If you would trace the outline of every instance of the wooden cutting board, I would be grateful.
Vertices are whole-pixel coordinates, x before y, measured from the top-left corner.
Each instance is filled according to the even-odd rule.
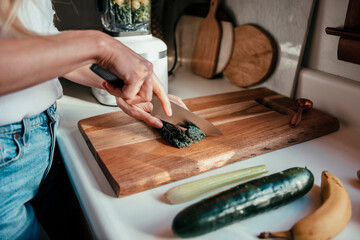
[[[224,74],[230,81],[238,86],[245,87],[251,86],[264,80],[271,74],[275,66],[276,60],[276,49],[274,40],[261,29],[253,25],[243,25],[234,28],[234,43],[232,55],[229,62],[224,71]]]
[[[217,63],[220,44],[221,38],[221,30],[220,25],[216,18],[216,13],[218,6],[218,0],[211,0],[209,12],[207,16],[201,23],[198,31],[193,54],[191,62],[191,70],[196,74],[206,78],[212,78],[215,74]]]
[[[176,39],[179,59],[182,65],[189,68],[191,67],[191,61],[194,50],[197,34],[200,25],[204,18],[202,17],[187,15],[183,15],[180,19],[177,25],[176,30]],[[218,59],[216,65],[215,71],[215,75],[222,73],[226,67],[230,60],[232,53],[233,46],[234,40],[234,30],[232,22],[228,21],[220,21],[220,25],[222,31],[218,55]]]
[[[337,119],[316,109],[303,113],[303,119],[298,127],[291,129],[289,122],[296,109],[290,99],[265,88],[256,88],[256,89],[220,94],[183,100],[189,109],[215,124],[225,135],[214,137],[208,136],[202,141],[185,148],[179,149],[171,146],[161,138],[159,132],[144,123],[130,117],[121,111],[96,116],[78,121],[79,129],[102,170],[118,197],[129,195],[175,181],[186,178],[239,161],[322,136],[335,131],[340,127]]]

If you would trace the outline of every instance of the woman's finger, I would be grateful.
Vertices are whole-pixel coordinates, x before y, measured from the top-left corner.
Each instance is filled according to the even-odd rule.
[[[103,81],[101,85],[102,85],[102,87],[112,95],[114,95],[114,96],[123,98],[123,96],[121,88],[115,86],[114,84],[106,82],[107,81]]]
[[[122,89],[119,88],[112,84],[105,81],[102,84],[103,88],[108,91],[111,95],[113,95],[117,97],[123,98],[123,93]],[[129,104],[133,104],[131,105],[142,103],[144,102],[144,100],[143,98],[139,96],[135,96],[133,99],[129,100],[124,100]],[[147,102],[146,100],[145,102]]]
[[[123,99],[130,100],[134,99],[136,96],[140,96],[144,102],[150,101],[152,97],[152,91],[153,93],[152,84],[152,79],[151,77],[153,73],[153,67],[152,63],[146,60],[139,56],[138,57],[140,58],[135,60],[135,65],[131,65],[130,63],[126,63],[128,67],[122,66],[122,70],[126,73],[121,75],[123,80],[124,80],[125,84],[122,88]]]
[[[151,109],[152,111],[152,106],[150,102],[138,104],[139,105],[133,105],[129,104],[124,100],[121,98],[116,98],[117,103],[120,108],[127,114],[132,117],[143,121],[149,125],[150,126],[156,128],[162,128],[163,124],[161,120],[150,115]]]
[[[167,94],[162,84],[155,74],[153,74],[152,83],[153,81],[153,91],[158,97],[167,116],[171,116],[172,115],[172,111],[170,102]]]
[[[187,107],[180,97],[174,95],[168,94],[168,96],[169,100],[170,100],[187,109],[188,109]]]
[[[139,93],[139,95],[143,100],[148,102],[151,101],[153,94],[153,89],[152,84],[153,86],[152,79],[152,75],[150,75],[144,82],[141,87]]]

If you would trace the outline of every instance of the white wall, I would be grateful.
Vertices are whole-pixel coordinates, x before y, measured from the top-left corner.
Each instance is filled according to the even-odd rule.
[[[329,73],[339,76],[358,81],[360,82],[360,65],[340,60],[337,59],[337,49],[339,37],[326,34],[325,29],[327,27],[343,27],[347,10],[349,0],[318,0],[314,15],[315,18],[309,33],[309,37],[303,60],[302,66]]]

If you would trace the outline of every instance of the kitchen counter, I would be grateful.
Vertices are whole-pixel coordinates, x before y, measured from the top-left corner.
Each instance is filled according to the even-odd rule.
[[[287,205],[256,216],[203,236],[196,239],[256,239],[257,234],[264,231],[280,231],[290,229],[293,224],[302,217],[309,214],[320,205],[320,196],[319,191],[321,171],[327,170],[337,176],[344,184],[351,198],[353,215],[345,230],[335,239],[357,239],[360,234],[360,184],[356,177],[356,171],[360,169],[360,132],[356,125],[352,125],[340,117],[340,131],[309,141],[242,161],[186,179],[158,187],[154,189],[121,198],[117,198],[108,182],[90,151],[77,126],[78,121],[89,117],[119,110],[118,108],[105,106],[98,103],[91,94],[89,88],[63,81],[65,96],[58,102],[60,118],[60,123],[57,137],[59,148],[69,176],[83,212],[95,239],[176,239],[171,230],[171,222],[177,213],[194,201],[178,205],[168,205],[162,197],[167,190],[177,185],[212,175],[261,164],[265,164],[269,169],[269,174],[296,166],[309,168],[315,176],[315,185],[309,194]],[[185,99],[194,97],[241,90],[225,79],[207,80],[193,75],[185,70],[179,70],[175,76],[169,78],[169,93],[177,95]],[[300,78],[299,93],[307,95],[307,87],[305,78]],[[311,74],[308,70],[302,75]]]

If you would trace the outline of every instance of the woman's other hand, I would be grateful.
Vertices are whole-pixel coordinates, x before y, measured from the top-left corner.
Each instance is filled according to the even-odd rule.
[[[143,121],[149,125],[155,128],[161,128],[163,125],[161,120],[150,115],[152,110],[153,106],[151,102],[133,103],[131,101],[121,98],[118,94],[119,89],[113,85],[107,82],[103,82],[103,87],[111,94],[117,96],[116,101],[119,107],[127,114],[132,117]],[[172,114],[170,100],[185,108],[187,108],[183,102],[180,97],[168,94],[167,95],[163,86],[154,73],[153,76],[153,89],[155,94],[157,95],[161,102],[165,113],[169,116],[173,115]]]

